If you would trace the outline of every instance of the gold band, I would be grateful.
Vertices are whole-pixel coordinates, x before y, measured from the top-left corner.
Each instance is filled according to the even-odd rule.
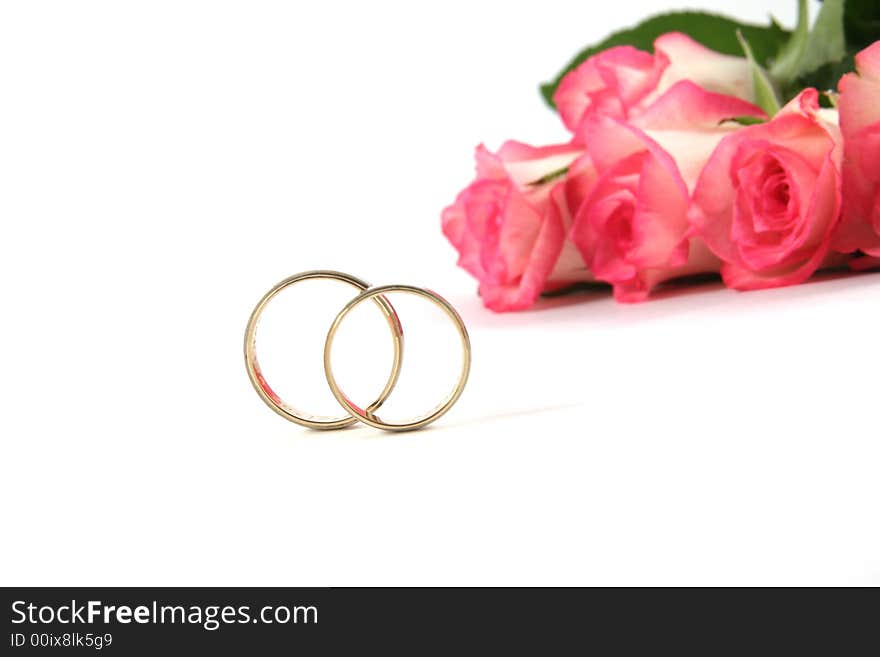
[[[324,365],[326,378],[335,397],[347,411],[365,423],[376,428],[391,431],[406,431],[424,427],[439,418],[451,408],[460,396],[466,384],[470,369],[471,351],[469,336],[462,320],[453,307],[444,299],[432,291],[417,287],[405,285],[388,285],[368,289],[352,300],[340,311],[329,330],[324,347]],[[461,373],[454,389],[441,404],[428,413],[409,421],[397,423],[385,422],[375,415],[376,405],[364,409],[356,405],[345,395],[336,382],[332,369],[331,356],[333,341],[337,331],[344,318],[359,304],[368,299],[381,299],[385,294],[400,292],[411,294],[425,298],[440,306],[454,323],[460,335],[463,355]]]
[[[274,411],[288,420],[301,425],[315,429],[334,429],[344,427],[356,422],[356,418],[350,415],[343,417],[330,417],[315,415],[298,411],[280,398],[272,389],[262,374],[256,354],[256,332],[258,322],[267,304],[279,293],[286,288],[303,281],[311,279],[326,279],[344,282],[354,287],[360,292],[367,290],[369,284],[351,275],[335,271],[319,270],[304,272],[290,277],[280,282],[267,292],[255,307],[249,319],[245,333],[244,344],[245,363],[251,383],[262,400]],[[377,399],[368,408],[366,412],[371,412],[379,408],[388,397],[396,384],[400,373],[403,350],[403,332],[397,314],[389,302],[379,294],[370,296],[386,317],[391,331],[394,348],[393,366],[388,381]]]

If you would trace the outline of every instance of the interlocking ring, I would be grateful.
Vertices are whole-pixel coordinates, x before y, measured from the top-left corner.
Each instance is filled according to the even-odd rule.
[[[349,302],[340,312],[329,329],[324,349],[324,366],[326,378],[335,397],[348,412],[363,422],[376,428],[391,431],[407,431],[424,427],[445,414],[455,403],[463,391],[469,375],[471,359],[470,341],[465,325],[456,311],[448,302],[436,293],[426,289],[407,285],[387,285],[368,289]],[[333,373],[331,356],[333,341],[341,323],[350,312],[361,303],[369,299],[376,300],[394,292],[402,292],[425,298],[439,306],[454,323],[461,339],[462,360],[459,378],[455,386],[445,399],[434,409],[412,420],[396,423],[384,421],[374,414],[378,407],[372,405],[364,410],[347,397],[337,383]]]
[[[258,322],[267,304],[284,289],[303,281],[311,279],[327,279],[341,281],[354,287],[360,292],[367,291],[369,284],[351,275],[337,271],[317,270],[298,274],[283,280],[269,290],[257,304],[252,312],[245,331],[244,346],[245,363],[249,378],[260,398],[274,411],[289,421],[315,429],[338,429],[355,423],[357,419],[350,414],[340,417],[331,417],[311,414],[298,410],[280,398],[265,379],[260,368],[256,351],[256,335]],[[383,390],[378,397],[368,408],[369,412],[375,411],[387,399],[397,382],[400,373],[403,351],[403,334],[399,319],[394,309],[386,299],[380,295],[374,295],[372,299],[382,312],[386,319],[392,334],[394,352],[392,370]]]

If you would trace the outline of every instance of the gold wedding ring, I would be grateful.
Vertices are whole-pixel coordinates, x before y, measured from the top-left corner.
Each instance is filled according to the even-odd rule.
[[[265,379],[260,368],[256,351],[256,336],[258,322],[267,304],[278,294],[285,289],[302,281],[313,279],[326,279],[340,281],[352,286],[360,292],[367,291],[369,284],[351,275],[337,271],[320,270],[300,273],[280,282],[267,292],[254,308],[247,325],[244,342],[244,351],[247,373],[254,388],[262,400],[274,411],[283,417],[295,423],[315,429],[335,429],[347,426],[357,421],[350,413],[340,417],[331,417],[311,414],[298,410],[280,398]],[[397,382],[400,373],[403,350],[403,333],[397,314],[389,302],[380,294],[375,294],[370,297],[382,312],[386,319],[392,334],[394,353],[391,373],[384,388],[376,400],[368,406],[367,412],[371,413],[380,407],[390,394]]]
[[[363,422],[375,428],[391,431],[406,431],[421,428],[436,420],[448,411],[460,397],[468,378],[471,359],[471,350],[469,337],[463,321],[453,307],[444,299],[430,290],[407,285],[386,285],[365,290],[347,304],[336,317],[328,332],[324,349],[324,365],[326,378],[331,390],[338,401],[349,413]],[[356,306],[367,300],[380,300],[385,295],[397,292],[411,294],[427,299],[440,307],[455,325],[461,339],[462,355],[461,368],[458,381],[447,397],[437,407],[423,415],[411,420],[402,422],[389,422],[381,420],[375,413],[379,406],[373,404],[365,409],[360,407],[347,397],[338,385],[333,373],[331,356],[334,337],[344,319]]]

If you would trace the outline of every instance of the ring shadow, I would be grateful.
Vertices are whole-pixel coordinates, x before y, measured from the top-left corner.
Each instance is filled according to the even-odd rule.
[[[430,425],[416,430],[400,432],[385,431],[364,425],[355,425],[345,428],[352,433],[358,432],[358,435],[352,437],[365,440],[399,438],[410,438],[417,434],[421,436],[434,434],[459,427],[479,425],[498,420],[503,420],[564,410],[578,407],[581,404],[573,403],[557,404],[528,409],[520,409],[488,414],[470,418]]]

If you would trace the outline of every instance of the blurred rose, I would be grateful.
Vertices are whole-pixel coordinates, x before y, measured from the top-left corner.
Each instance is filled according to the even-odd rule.
[[[705,47],[683,33],[667,33],[654,42],[654,56],[630,46],[620,46],[607,49],[587,59],[563,78],[554,95],[554,102],[566,127],[574,133],[585,118],[597,114],[619,119],[629,119],[635,117],[680,80],[689,80],[709,91],[754,101],[751,73],[746,59],[721,54]]]
[[[577,202],[580,187],[573,176],[570,184],[566,185],[566,174],[570,165],[583,153],[582,149],[569,145],[533,147],[510,140],[494,155],[482,146],[476,150],[477,177],[442,214],[443,233],[459,252],[458,264],[478,279],[480,295],[488,308],[498,311],[518,310],[532,305],[543,291],[590,278],[577,251],[564,243],[571,218],[568,202]],[[578,179],[589,175],[581,169]]]
[[[607,116],[594,116],[583,123],[579,133],[599,176],[576,214],[571,235],[585,262],[596,277],[613,285],[616,300],[630,302],[644,300],[656,284],[671,278],[689,274],[718,271],[720,263],[699,240],[688,240],[690,193],[704,164],[722,139],[737,129],[723,120],[735,116],[762,116],[762,111],[749,103],[729,96],[710,93],[690,82],[682,81],[633,121],[627,122]]]
[[[844,253],[859,250],[880,257],[880,41],[875,43],[855,56],[857,73],[846,74],[841,80],[839,86],[840,124],[844,140],[843,179],[843,204],[841,224],[836,232],[833,243],[835,249]]]
[[[840,136],[834,111],[819,110],[817,91],[807,88],[769,122],[741,128],[721,142],[700,176],[693,197],[691,219],[695,232],[724,263],[721,270],[726,284],[737,289],[755,289],[800,283],[814,273],[828,253],[832,233],[838,223],[841,200],[840,181]]]

